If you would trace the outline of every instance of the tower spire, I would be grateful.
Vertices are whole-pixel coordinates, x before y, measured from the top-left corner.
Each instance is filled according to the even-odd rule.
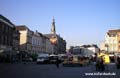
[[[56,34],[55,24],[55,20],[53,16],[52,22],[51,33],[52,34]]]

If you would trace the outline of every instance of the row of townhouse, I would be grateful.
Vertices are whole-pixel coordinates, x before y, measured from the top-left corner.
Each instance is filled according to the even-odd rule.
[[[50,38],[48,38],[39,32],[35,31],[37,32],[34,32],[28,28],[28,27],[24,25],[18,26],[14,25],[11,21],[2,15],[0,15],[0,61],[2,61],[6,59],[4,58],[12,59],[16,58],[18,54],[24,54],[22,55],[26,54],[26,55],[30,54],[37,53],[37,54],[42,52],[47,53],[53,53],[54,49],[53,50],[54,46],[52,43],[51,45],[51,43],[49,39]]]
[[[21,52],[25,52],[29,54],[33,54],[34,53],[38,54],[41,53],[50,53],[48,54],[52,53],[53,49],[52,49],[54,45],[52,45],[49,39],[50,38],[48,38],[41,33],[37,31],[35,32],[34,32],[28,28],[28,27],[24,25],[19,25],[21,26],[16,26],[16,28],[20,33],[20,50]]]
[[[10,20],[5,17],[1,15],[0,16],[0,58],[1,60],[1,56],[5,55],[5,57],[10,57],[10,58],[14,56],[19,58],[24,57],[27,55],[43,53],[56,54],[61,54],[66,52],[66,42],[63,38],[56,34],[55,24],[55,20],[53,19],[52,25],[51,32],[50,34],[43,34],[37,31],[35,32],[31,30],[26,26],[25,25],[21,25],[17,26],[13,24]]]

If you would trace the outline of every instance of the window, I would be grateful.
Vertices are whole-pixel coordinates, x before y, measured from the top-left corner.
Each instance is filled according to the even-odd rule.
[[[119,44],[119,48],[120,50],[120,46]]]
[[[112,37],[115,37],[117,35],[113,34]]]
[[[117,42],[120,43],[120,40]]]
[[[6,29],[6,33],[8,33],[8,27],[6,27],[5,31]]]
[[[5,44],[6,46],[8,41],[7,40],[7,36],[5,36]]]
[[[6,44],[5,40],[5,36],[3,36],[3,45],[6,45],[5,42]]]
[[[6,29],[7,27],[8,26],[4,25],[4,30],[3,28],[4,32],[5,33],[6,33]]]
[[[3,36],[1,36],[1,44],[3,44]]]
[[[0,37],[0,45],[2,41],[1,40],[2,37]]]
[[[2,32],[4,32],[4,24],[2,24]]]

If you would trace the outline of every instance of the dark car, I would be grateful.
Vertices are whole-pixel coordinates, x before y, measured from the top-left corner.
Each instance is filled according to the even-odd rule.
[[[50,55],[49,60],[50,63],[56,63],[58,58],[60,58],[56,55]]]
[[[37,64],[44,64],[42,63],[46,64],[44,63],[49,63],[49,57],[38,57],[37,60]]]

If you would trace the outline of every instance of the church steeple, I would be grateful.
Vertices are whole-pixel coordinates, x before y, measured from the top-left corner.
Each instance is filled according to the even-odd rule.
[[[56,34],[55,24],[55,20],[53,16],[52,22],[51,33],[52,34]]]

